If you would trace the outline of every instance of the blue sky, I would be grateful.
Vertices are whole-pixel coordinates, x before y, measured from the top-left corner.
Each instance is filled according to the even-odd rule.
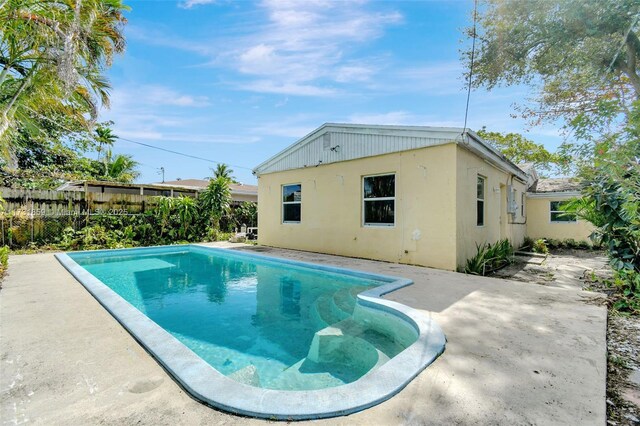
[[[373,1],[277,0],[268,1],[182,0],[178,1],[127,1],[131,7],[125,32],[128,44],[125,55],[117,57],[108,73],[112,85],[110,109],[103,109],[100,120],[113,120],[117,136],[230,164],[238,180],[248,184],[257,182],[249,170],[325,122],[451,126],[462,127],[466,99],[459,50],[471,42],[463,38],[462,29],[470,23],[473,1]],[[529,129],[523,119],[513,118],[513,105],[533,95],[525,87],[472,92],[468,128],[522,132],[553,150],[563,141],[557,128],[548,125]],[[164,166],[166,180],[206,177],[210,174],[211,163],[177,156],[120,140],[114,151],[131,154],[141,163],[139,183],[160,181],[158,169]]]

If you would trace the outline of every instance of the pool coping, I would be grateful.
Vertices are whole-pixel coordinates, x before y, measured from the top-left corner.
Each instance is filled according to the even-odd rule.
[[[169,251],[177,249],[220,252],[246,258],[254,258],[266,261],[378,280],[388,283],[357,294],[358,302],[368,307],[386,312],[402,318],[416,328],[418,335],[416,342],[378,368],[366,374],[354,382],[336,387],[306,391],[292,391],[257,388],[234,381],[216,370],[165,330],[79,265],[67,253],[59,253],[54,256],[138,342],[142,344],[193,397],[207,404],[231,413],[274,420],[297,420],[333,417],[354,413],[381,403],[396,394],[438,357],[445,350],[446,338],[438,324],[418,311],[402,304],[380,298],[385,294],[412,284],[412,280],[384,275],[368,273],[334,266],[322,265],[196,244],[124,249],[75,252],[88,255],[108,252],[122,254],[131,251]]]

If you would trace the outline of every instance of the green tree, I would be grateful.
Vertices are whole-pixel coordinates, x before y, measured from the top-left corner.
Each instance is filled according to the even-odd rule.
[[[108,181],[113,181],[127,183],[131,183],[139,176],[139,172],[137,170],[138,163],[129,155],[118,154],[114,156],[110,150],[106,150],[105,157],[103,164],[104,168],[102,177]]]
[[[104,75],[105,68],[110,65],[114,54],[124,51],[125,44],[122,28],[126,21],[121,12],[129,9],[119,0],[73,0],[58,2],[43,0],[2,0],[0,5],[0,139],[3,153],[6,159],[11,151],[12,134],[20,127],[34,133],[39,132],[39,118],[62,114],[88,129],[96,118],[99,104],[108,104],[108,83]]]
[[[113,123],[111,122],[107,123],[103,123],[96,126],[94,138],[97,146],[96,146],[98,161],[103,160],[105,170],[107,169],[106,160],[107,156],[106,155],[107,151],[112,147],[117,139],[117,137],[109,126]]]
[[[573,204],[575,212],[595,224],[600,241],[607,247],[612,266],[617,270],[616,282],[623,292],[623,304],[640,313],[640,61],[640,3],[636,0],[484,0],[478,21],[481,27],[472,83],[476,87],[483,86],[489,89],[497,86],[523,84],[533,87],[537,94],[530,106],[520,106],[521,112],[535,124],[545,120],[563,120],[567,129],[578,139],[578,143],[563,144],[562,155],[572,155],[572,163],[578,165],[581,177],[586,181],[583,192],[584,201]],[[472,52],[467,51],[465,55],[469,66]]]
[[[222,163],[218,163],[214,169],[212,169],[214,178],[223,178],[228,179],[230,183],[238,183],[233,175],[234,171],[226,164]]]
[[[532,163],[538,172],[549,172],[560,166],[564,166],[567,160],[563,156],[548,151],[542,144],[538,144],[518,133],[504,133],[487,131],[484,126],[482,129],[476,132],[480,137],[487,141],[505,155],[510,160],[516,164],[527,163]]]
[[[229,187],[230,179],[223,177],[218,177],[211,180],[207,188],[200,193],[199,200],[203,214],[209,218],[211,225],[214,230],[218,230],[220,225],[221,218],[228,212],[231,202],[231,192]]]
[[[638,17],[640,12],[640,3],[636,0],[483,0],[478,18],[479,27],[477,49],[475,56],[472,86],[491,89],[497,86],[526,84],[537,89],[531,106],[521,106],[522,113],[536,124],[543,120],[562,119],[580,137],[589,137],[595,129],[605,134],[620,116],[629,112],[633,101],[640,96],[640,77],[638,72],[640,49]],[[472,55],[469,50],[463,53],[468,66]]]

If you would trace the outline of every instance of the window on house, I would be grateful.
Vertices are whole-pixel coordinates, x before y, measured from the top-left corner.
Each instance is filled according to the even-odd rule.
[[[393,226],[395,222],[395,174],[386,174],[388,175],[366,176],[363,179],[363,224],[366,226]]]
[[[482,176],[478,176],[477,179],[477,226],[484,226],[485,210],[485,184],[486,178]]]
[[[521,195],[521,216],[524,217],[525,215],[525,195],[524,191]]]
[[[563,206],[564,202],[558,201],[550,201],[550,222],[576,222],[576,215],[571,213],[567,213]]]
[[[283,185],[282,190],[282,219],[283,223],[300,223],[301,219],[301,184],[293,184],[289,185]]]

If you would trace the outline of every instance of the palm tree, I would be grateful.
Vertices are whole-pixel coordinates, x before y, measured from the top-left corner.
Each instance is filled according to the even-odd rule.
[[[112,147],[118,137],[114,133],[113,135],[112,129],[108,126],[108,122],[97,126],[95,130],[95,140],[97,143],[97,149],[98,161],[102,161],[106,176],[107,166],[107,160],[105,148],[108,150]],[[101,153],[104,153],[101,160]]]
[[[237,183],[235,179],[232,174],[233,174],[233,170],[226,164],[222,163],[218,163],[215,169],[212,169],[214,178],[224,178],[228,180],[232,183]]]
[[[95,119],[100,104],[108,104],[108,83],[104,76],[104,69],[110,65],[114,54],[124,51],[125,44],[122,28],[126,20],[121,13],[129,8],[120,0],[72,0],[62,1],[34,0],[27,2],[23,0],[1,0],[0,5],[0,142],[5,151],[10,151],[11,135],[19,125],[37,133],[37,120],[55,113],[63,113],[89,128]]]
[[[129,155],[118,154],[113,157],[111,150],[106,150],[103,166],[104,166],[104,172],[103,176],[105,180],[127,183],[131,183],[139,176],[139,172],[137,170],[138,163]]]

